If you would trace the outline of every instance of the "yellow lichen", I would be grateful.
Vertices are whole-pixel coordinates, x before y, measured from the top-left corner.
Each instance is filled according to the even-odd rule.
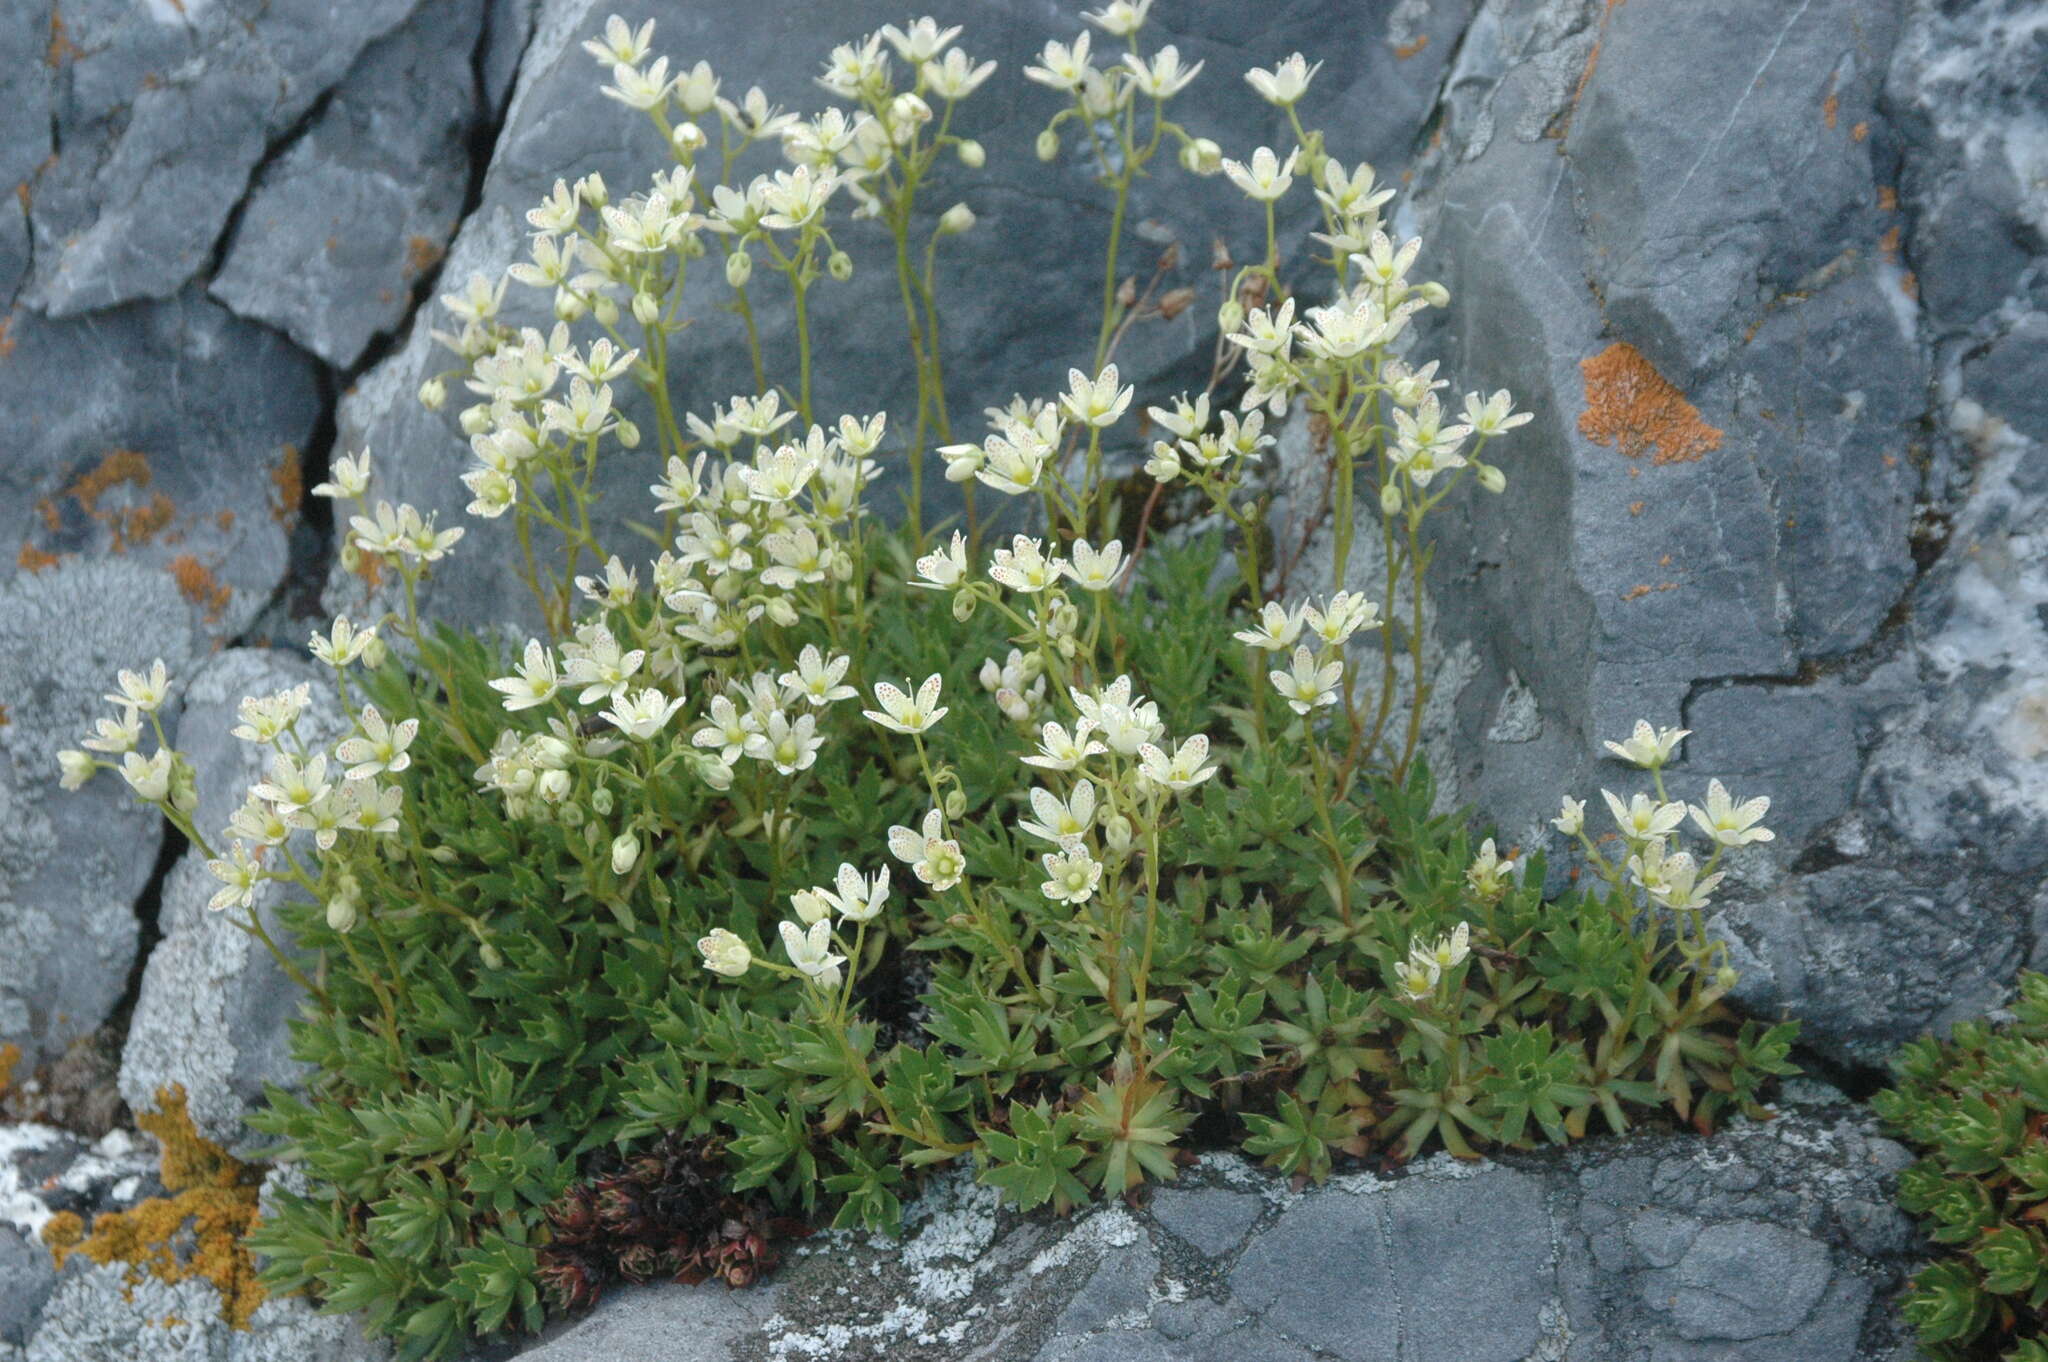
[[[130,1287],[147,1274],[169,1283],[200,1279],[211,1283],[222,1296],[222,1317],[234,1328],[243,1329],[266,1296],[242,1240],[256,1218],[260,1175],[199,1134],[190,1118],[182,1088],[158,1090],[159,1113],[138,1115],[136,1123],[158,1140],[161,1150],[159,1176],[170,1196],[147,1199],[126,1210],[95,1215],[89,1234],[76,1214],[54,1215],[41,1234],[60,1269],[70,1254],[81,1253],[97,1264],[125,1263]]]
[[[1652,465],[1694,461],[1720,446],[1723,432],[1702,420],[1699,411],[1631,345],[1618,343],[1581,362],[1586,404],[1577,423],[1582,434],[1597,443],[1616,448],[1631,460],[1648,456]]]

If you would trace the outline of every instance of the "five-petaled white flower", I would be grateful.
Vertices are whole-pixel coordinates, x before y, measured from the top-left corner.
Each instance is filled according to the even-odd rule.
[[[1103,591],[1113,586],[1125,567],[1122,543],[1117,540],[1108,541],[1100,550],[1091,547],[1086,540],[1077,540],[1070,550],[1071,560],[1062,566],[1067,576],[1084,590]]]
[[[969,570],[966,541],[961,532],[955,530],[949,545],[943,550],[936,549],[916,560],[916,570],[923,580],[911,582],[913,586],[928,589],[949,590],[961,584],[967,577]]]
[[[872,878],[862,875],[851,863],[842,863],[837,873],[834,891],[816,890],[847,922],[864,923],[880,915],[888,897],[890,873],[886,866],[881,867]]]
[[[620,732],[630,737],[644,741],[652,738],[664,728],[684,702],[682,697],[669,695],[657,688],[649,687],[641,690],[635,695],[622,694],[614,699],[612,707],[600,712],[600,716],[608,721]]]
[[[1047,722],[1042,725],[1039,747],[1034,754],[1020,758],[1024,764],[1055,771],[1070,771],[1078,768],[1090,757],[1104,753],[1107,749],[1103,743],[1091,740],[1095,725],[1084,717],[1077,722],[1071,734],[1058,722]]]
[[[165,662],[160,658],[154,661],[146,674],[122,668],[118,674],[119,694],[109,693],[102,697],[113,705],[134,708],[145,713],[155,713],[168,696],[169,680]]]
[[[1080,780],[1071,795],[1064,801],[1052,792],[1042,788],[1033,788],[1028,795],[1036,820],[1020,820],[1017,825],[1019,831],[1062,846],[1081,838],[1093,827],[1096,810],[1096,790],[1091,781]]]
[[[513,677],[493,679],[488,684],[505,696],[503,703],[506,710],[515,712],[543,704],[555,696],[560,686],[560,677],[553,653],[537,640],[529,640],[525,645],[524,656]]]
[[[1737,804],[1718,779],[1710,780],[1705,807],[1690,805],[1691,820],[1709,837],[1723,846],[1738,847],[1752,843],[1774,840],[1775,833],[1757,825],[1771,805],[1768,797],[1760,796]]]
[[[780,934],[792,964],[813,981],[826,988],[836,987],[841,979],[840,967],[846,958],[831,953],[831,927],[828,921],[822,920],[813,924],[806,930],[787,920],[780,924]]]
[[[207,905],[208,910],[218,911],[231,907],[249,908],[252,904],[255,892],[266,876],[261,865],[250,857],[247,847],[241,840],[233,843],[228,857],[206,861],[208,870],[224,886],[212,896]]]
[[[1279,107],[1289,107],[1301,98],[1315,74],[1320,70],[1321,61],[1310,67],[1302,53],[1296,52],[1280,62],[1271,71],[1256,67],[1246,73],[1245,79],[1263,99]]]
[[[407,718],[394,725],[387,722],[374,705],[367,705],[359,717],[360,734],[346,739],[335,748],[335,755],[340,761],[349,764],[345,774],[350,781],[363,780],[384,772],[396,774],[407,769],[412,761],[407,749],[418,731],[418,718]]]
[[[1043,554],[1043,541],[1022,535],[1015,535],[1011,549],[994,549],[989,575],[993,581],[1020,593],[1035,594],[1056,584],[1066,564],[1056,557],[1048,558]]]
[[[1622,742],[1608,741],[1604,744],[1607,750],[1624,760],[1644,768],[1654,770],[1660,768],[1669,761],[1678,744],[1691,731],[1674,727],[1657,729],[1645,721],[1638,720],[1630,737]]]
[[[824,740],[816,731],[817,718],[809,712],[792,719],[778,710],[768,716],[760,731],[750,734],[743,749],[747,756],[770,763],[780,775],[788,775],[807,769],[813,764]]]
[[[815,645],[806,644],[800,653],[794,670],[782,673],[777,681],[792,698],[800,698],[814,706],[821,707],[856,695],[858,691],[842,682],[853,660],[847,654],[826,660]]]
[[[896,824],[889,829],[888,842],[891,854],[911,865],[914,876],[936,892],[942,892],[955,886],[965,874],[965,863],[958,841],[944,837],[945,828],[941,810],[933,809],[928,811],[918,829]]]
[[[139,711],[132,705],[123,705],[121,718],[115,719],[102,717],[95,720],[95,736],[80,739],[83,748],[112,755],[119,755],[132,751],[140,740],[141,720]]]
[[[1644,793],[1636,793],[1626,805],[1615,793],[1603,789],[1601,793],[1619,829],[1625,837],[1636,840],[1662,838],[1678,827],[1685,817],[1686,807],[1679,802],[1661,803]]]
[[[1562,798],[1560,815],[1550,821],[1559,832],[1567,836],[1578,836],[1584,827],[1585,802],[1567,797]]]
[[[1294,649],[1290,670],[1284,671],[1276,669],[1269,672],[1269,680],[1296,714],[1306,716],[1315,709],[1334,705],[1338,698],[1336,687],[1343,674],[1342,660],[1334,660],[1319,666],[1313,653],[1304,646]]]
[[[1114,424],[1128,408],[1134,393],[1134,386],[1120,386],[1120,377],[1116,364],[1110,363],[1092,381],[1078,369],[1069,369],[1069,391],[1060,398],[1060,407],[1078,422],[1097,427],[1106,427]]]
[[[878,682],[873,689],[881,710],[864,710],[864,717],[889,730],[905,734],[920,734],[930,728],[949,711],[939,705],[943,678],[935,672],[918,687],[914,698],[902,689],[888,682]]]
[[[1283,196],[1291,185],[1293,172],[1299,155],[1299,147],[1290,152],[1282,162],[1271,149],[1263,146],[1255,150],[1249,165],[1226,158],[1222,163],[1225,174],[1246,196],[1260,202],[1272,202]]]
[[[1209,751],[1209,740],[1205,734],[1196,734],[1182,742],[1170,756],[1159,747],[1149,742],[1140,747],[1139,773],[1147,780],[1172,790],[1181,791],[1203,783],[1216,774],[1218,768],[1205,765]]]
[[[161,748],[147,760],[133,750],[123,755],[121,775],[138,797],[146,801],[161,803],[169,797],[173,770],[170,750]]]
[[[1040,890],[1048,899],[1075,904],[1085,903],[1092,897],[1101,879],[1102,867],[1086,850],[1076,844],[1066,851],[1046,854],[1041,860],[1047,877]]]
[[[1292,644],[1299,635],[1304,624],[1300,611],[1290,610],[1276,601],[1268,601],[1263,606],[1252,627],[1234,632],[1234,639],[1251,647],[1274,652],[1282,651]]]

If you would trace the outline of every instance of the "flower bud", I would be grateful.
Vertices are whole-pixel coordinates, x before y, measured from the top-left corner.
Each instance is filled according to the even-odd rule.
[[[1237,331],[1244,321],[1244,307],[1233,297],[1223,302],[1218,312],[1218,324],[1221,331],[1227,334]]]
[[[749,254],[743,250],[732,252],[726,259],[725,273],[728,284],[735,289],[743,288],[750,278],[752,270],[752,262]]]
[[[765,612],[768,618],[779,627],[788,628],[794,627],[799,621],[799,612],[787,596],[776,596],[768,602]]]
[[[67,749],[59,752],[58,757],[61,773],[61,787],[67,791],[79,788],[94,774],[96,766],[93,758],[83,750]]]
[[[1448,289],[1438,281],[1429,281],[1420,285],[1417,291],[1424,301],[1434,307],[1446,306],[1450,297]]]
[[[985,164],[986,156],[985,150],[979,142],[971,139],[967,139],[960,142],[957,148],[957,155],[962,164],[972,169],[979,169]]]
[[[1221,168],[1222,156],[1220,146],[1210,138],[1196,138],[1183,146],[1180,153],[1181,166],[1192,173],[1205,176],[1216,174]]]
[[[927,102],[914,93],[905,92],[896,96],[890,107],[890,122],[897,127],[907,129],[931,121],[933,112]]]
[[[358,906],[354,898],[347,896],[337,896],[326,904],[326,921],[331,930],[344,934],[350,932],[357,923],[359,916]]]
[[[1390,481],[1381,487],[1380,504],[1384,514],[1390,516],[1397,514],[1401,510],[1403,502],[1401,492],[1397,483]]]
[[[464,409],[459,416],[459,425],[465,435],[472,436],[484,433],[490,429],[492,421],[491,409],[488,404],[477,404]]]
[[[494,970],[502,968],[505,962],[502,953],[491,942],[485,942],[481,944],[479,953],[481,961],[485,967]]]
[[[536,780],[535,791],[544,801],[552,804],[559,803],[568,796],[571,786],[571,779],[567,771],[558,769],[542,772]],[[564,814],[574,812],[580,820],[580,811],[571,806]]]
[[[388,648],[380,637],[373,636],[364,648],[361,658],[363,665],[370,670],[381,669],[388,657]]]
[[[731,766],[713,755],[696,754],[695,768],[699,777],[710,789],[722,792],[730,788],[733,777]]]
[[[619,314],[618,304],[609,295],[600,293],[591,302],[591,314],[604,326],[611,327],[616,325]]]
[[[601,174],[593,172],[579,179],[575,187],[576,191],[582,202],[600,209],[609,204],[608,192]]]
[[[565,288],[556,290],[553,302],[553,314],[558,321],[572,322],[581,318],[588,309],[586,304],[569,290]]]
[[[652,326],[660,317],[660,302],[653,295],[645,291],[635,292],[632,302],[632,310],[635,320],[643,326]]]
[[[1060,149],[1060,141],[1057,133],[1052,128],[1047,128],[1038,135],[1035,146],[1036,157],[1042,162],[1050,162],[1056,158]]]
[[[1118,855],[1128,854],[1133,842],[1133,828],[1128,818],[1119,814],[1110,817],[1104,824],[1104,836],[1107,847]]]
[[[967,808],[967,799],[963,791],[957,787],[948,791],[943,800],[943,811],[948,819],[957,820],[963,817]]]
[[[609,787],[600,786],[592,793],[590,801],[593,812],[602,817],[607,817],[614,811],[615,799]]]
[[[972,618],[978,605],[978,595],[971,591],[961,591],[954,594],[952,598],[952,613],[956,621],[964,624]]]
[[[686,120],[676,126],[671,135],[673,144],[679,153],[687,160],[707,144],[706,134],[695,122]]]
[[[634,833],[622,833],[613,839],[610,850],[610,864],[615,875],[623,876],[629,874],[639,859],[640,842]]]
[[[1715,985],[1720,991],[1725,992],[1734,988],[1739,978],[1737,971],[1731,966],[1724,963],[1717,970],[1715,976]]]
[[[614,434],[623,448],[630,449],[637,448],[641,440],[641,433],[638,424],[621,417],[616,423]]]
[[[429,411],[439,411],[446,401],[446,388],[442,380],[435,378],[422,383],[418,393],[418,398],[422,406]]]
[[[1481,464],[1478,469],[1477,480],[1482,488],[1491,493],[1498,494],[1504,491],[1506,484],[1504,472],[1497,466]]]
[[[432,848],[426,853],[430,858],[440,864],[452,864],[460,859],[460,854],[452,846],[440,845]]]
[[[940,235],[952,235],[964,233],[975,225],[976,217],[972,210],[963,202],[954,204],[940,218],[938,228]]]
[[[853,272],[853,262],[850,256],[843,251],[836,250],[828,257],[827,269],[833,279],[843,282],[850,278]]]

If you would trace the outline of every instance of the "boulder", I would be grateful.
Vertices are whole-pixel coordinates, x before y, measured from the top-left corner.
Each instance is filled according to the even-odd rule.
[[[1330,1356],[1389,1362],[1501,1362],[1742,1357],[1750,1362],[1868,1362],[1912,1355],[1883,1301],[1908,1268],[1915,1245],[1910,1225],[1890,1204],[1889,1178],[1910,1159],[1833,1092],[1812,1088],[1817,1103],[1765,1124],[1740,1123],[1720,1136],[1646,1135],[1470,1166],[1436,1155],[1390,1178],[1354,1173],[1304,1191],[1230,1156],[1205,1156],[1137,1211],[1118,1204],[1087,1208],[1066,1219],[1008,1213],[959,1174],[942,1178],[911,1207],[902,1243],[836,1231],[804,1241],[767,1285],[735,1293],[720,1287],[615,1289],[588,1318],[562,1323],[517,1356],[524,1362],[565,1362],[645,1356],[680,1362],[766,1357],[980,1359],[1306,1362]]]

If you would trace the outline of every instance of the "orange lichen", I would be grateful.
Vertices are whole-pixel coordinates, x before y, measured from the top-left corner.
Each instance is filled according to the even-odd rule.
[[[212,570],[188,553],[172,559],[169,569],[182,595],[189,601],[205,609],[205,622],[210,623],[218,622],[232,596],[232,588],[219,580]]]
[[[84,55],[84,51],[70,39],[59,8],[53,3],[49,25],[49,40],[45,55],[46,64],[54,69],[65,62]]]
[[[409,279],[425,274],[439,264],[445,253],[444,247],[432,238],[416,234],[408,238],[404,275]]]
[[[247,1329],[250,1317],[266,1297],[243,1239],[257,1217],[260,1171],[244,1165],[195,1130],[180,1087],[158,1090],[159,1113],[137,1115],[137,1124],[157,1139],[161,1150],[160,1178],[170,1195],[143,1201],[124,1211],[97,1214],[89,1232],[74,1212],[51,1217],[41,1235],[60,1269],[71,1254],[81,1253],[97,1264],[123,1263],[129,1286],[140,1283],[145,1273],[170,1284],[195,1279],[210,1282],[221,1295],[223,1317],[234,1329]],[[182,1259],[173,1245],[182,1240],[193,1246]]]
[[[1823,117],[1827,128],[1831,130],[1836,128],[1838,121],[1840,100],[1838,93],[1831,88],[1822,102]]]
[[[303,502],[304,490],[301,455],[296,445],[288,443],[282,447],[282,456],[278,465],[273,468],[270,477],[273,487],[273,499],[270,507],[272,518],[279,523],[288,523],[296,519]]]
[[[17,566],[22,570],[34,573],[38,573],[61,562],[61,555],[44,551],[38,548],[31,541],[24,541],[17,558]]]
[[[230,509],[223,509],[215,515],[215,521],[218,528],[224,532],[232,530],[236,520],[235,512]]]
[[[4,1093],[11,1083],[14,1068],[18,1065],[22,1054],[17,1044],[12,1043],[0,1044],[0,1093]]]
[[[1636,585],[1620,594],[1620,599],[1626,602],[1631,602],[1655,593],[1667,592],[1676,589],[1677,583],[1668,581],[1653,585],[1645,583]]]
[[[1428,46],[1429,38],[1428,34],[1423,34],[1406,43],[1394,46],[1393,51],[1397,59],[1405,60],[1419,54]]]
[[[1631,460],[1647,457],[1654,466],[1696,460],[1720,446],[1723,431],[1704,422],[1697,409],[1632,346],[1620,341],[1581,363],[1587,401],[1577,423],[1582,434],[1597,443],[1616,448]]]
[[[0,319],[0,360],[11,355],[17,343],[10,333],[14,318],[10,315]],[[28,212],[27,185],[24,181],[17,189],[18,196],[22,199],[24,213]]]
[[[101,497],[114,488],[124,484],[131,485],[139,490],[149,485],[153,475],[146,456],[134,450],[116,449],[107,453],[92,470],[79,476],[67,490],[89,517],[100,518],[98,504]]]
[[[1879,210],[1890,213],[1898,210],[1898,194],[1896,188],[1892,186],[1879,186],[1877,192]]]
[[[1638,500],[1629,504],[1628,509],[1631,516],[1640,516],[1646,507],[1646,501]]]
[[[1869,125],[1867,121],[1859,121],[1851,129],[1852,140],[1859,143],[1865,140],[1869,133]]]
[[[1896,262],[1899,258],[1902,228],[1897,224],[1893,224],[1880,238],[1878,244],[1881,253],[1886,260]]]
[[[1902,289],[1909,298],[1917,299],[1919,295],[1919,288],[1916,274],[1908,270],[1902,277],[1900,283]]]
[[[157,493],[146,505],[110,514],[108,520],[113,530],[112,550],[119,554],[132,545],[146,544],[169,526],[175,517],[175,505],[165,494]]]

